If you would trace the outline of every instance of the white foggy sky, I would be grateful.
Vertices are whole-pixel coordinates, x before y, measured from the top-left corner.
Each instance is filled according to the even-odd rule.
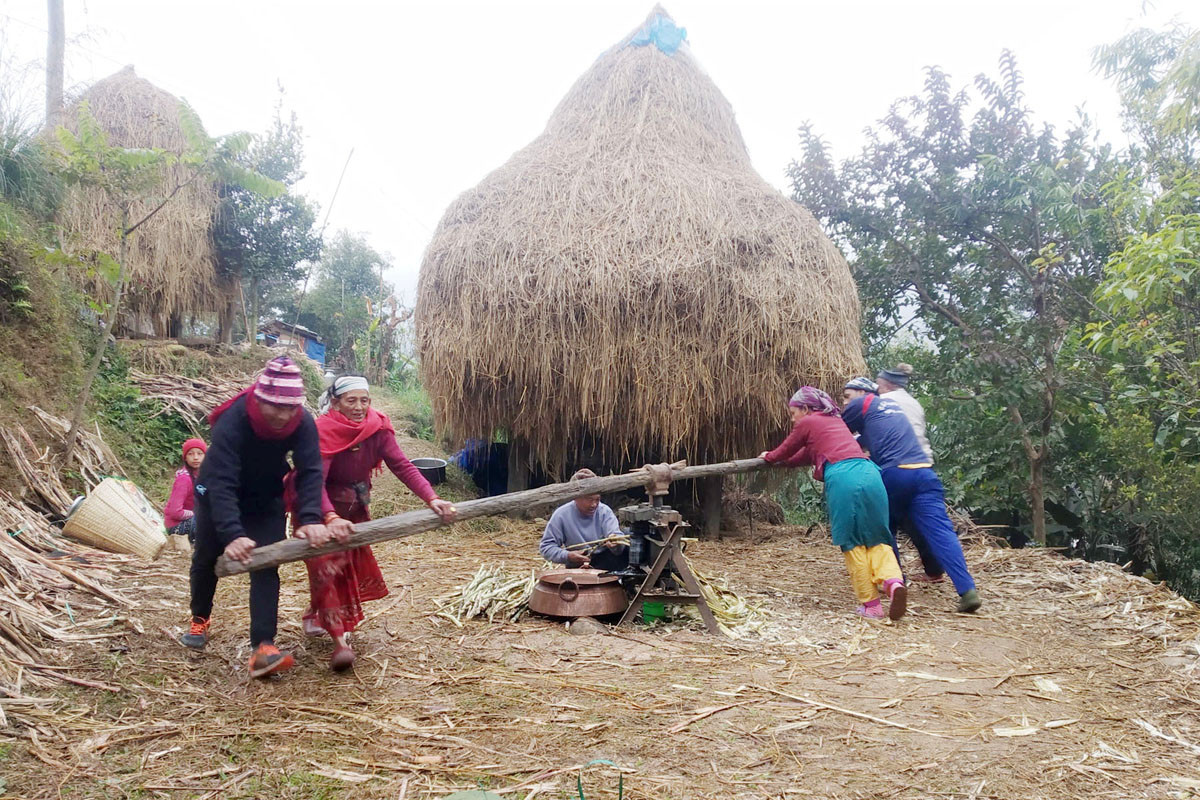
[[[191,102],[212,134],[267,128],[282,84],[286,110],[295,110],[305,131],[307,176],[299,189],[319,204],[322,219],[350,148],[354,152],[326,234],[345,228],[365,234],[374,247],[391,255],[396,266],[388,277],[412,300],[423,250],[448,203],[540,133],[555,105],[596,57],[643,21],[654,5],[650,0],[527,2],[325,2],[66,0],[68,91],[80,89],[130,63],[142,77]],[[1141,25],[1160,27],[1173,17],[1200,28],[1200,3],[1193,0],[919,0],[859,0],[838,3],[672,0],[662,5],[686,29],[692,52],[732,104],[755,166],[766,179],[786,192],[785,168],[797,153],[796,129],[808,119],[842,157],[861,146],[863,129],[883,115],[892,99],[919,91],[927,64],[949,70],[956,88],[967,85],[980,72],[993,73],[1002,48],[1013,49],[1026,79],[1027,98],[1038,117],[1061,127],[1081,104],[1098,122],[1106,139],[1123,143],[1112,87],[1090,70],[1091,49]],[[46,6],[44,0],[0,0],[0,25],[10,58],[41,64],[45,57]],[[40,107],[42,86],[32,98]]]

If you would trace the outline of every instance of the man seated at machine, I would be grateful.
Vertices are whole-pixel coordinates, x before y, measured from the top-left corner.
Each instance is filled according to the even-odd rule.
[[[608,571],[620,571],[628,567],[629,551],[627,537],[621,530],[616,516],[611,508],[601,502],[599,494],[593,494],[567,502],[555,510],[548,523],[540,543],[539,551],[547,561],[573,568],[592,568]],[[590,469],[580,469],[569,480],[574,482],[597,477]]]

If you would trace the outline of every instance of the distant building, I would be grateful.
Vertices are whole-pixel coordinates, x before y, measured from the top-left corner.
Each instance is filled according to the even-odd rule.
[[[325,364],[325,346],[319,334],[301,325],[295,325],[275,319],[259,327],[259,337],[268,347],[295,348],[322,366]]]

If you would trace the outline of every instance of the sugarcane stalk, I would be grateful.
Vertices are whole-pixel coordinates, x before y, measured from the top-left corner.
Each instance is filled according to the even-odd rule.
[[[589,547],[595,545],[611,543],[626,544],[630,541],[628,534],[613,534],[596,540],[591,540],[570,545],[562,548],[568,550],[574,550]]]
[[[232,560],[222,555],[216,564],[216,574],[222,577],[279,566],[286,563],[414,535],[438,528],[446,524],[431,510],[417,510],[356,524],[350,537],[344,543],[333,540],[319,547],[312,547],[304,539],[292,539],[256,548],[247,562]],[[584,496],[614,492],[648,484],[650,477],[644,470],[628,473],[555,484],[507,494],[456,503],[458,522],[484,516],[502,515],[532,506],[556,504]],[[768,465],[763,459],[753,458],[706,465],[677,468],[671,464],[672,480],[683,480],[755,471]]]

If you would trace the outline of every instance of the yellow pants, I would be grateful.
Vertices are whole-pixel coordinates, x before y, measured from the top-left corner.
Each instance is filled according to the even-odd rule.
[[[891,547],[885,544],[881,544],[870,547],[859,546],[844,552],[845,560],[855,594],[860,603],[867,603],[878,598],[877,588],[889,579],[902,579],[902,574]]]

